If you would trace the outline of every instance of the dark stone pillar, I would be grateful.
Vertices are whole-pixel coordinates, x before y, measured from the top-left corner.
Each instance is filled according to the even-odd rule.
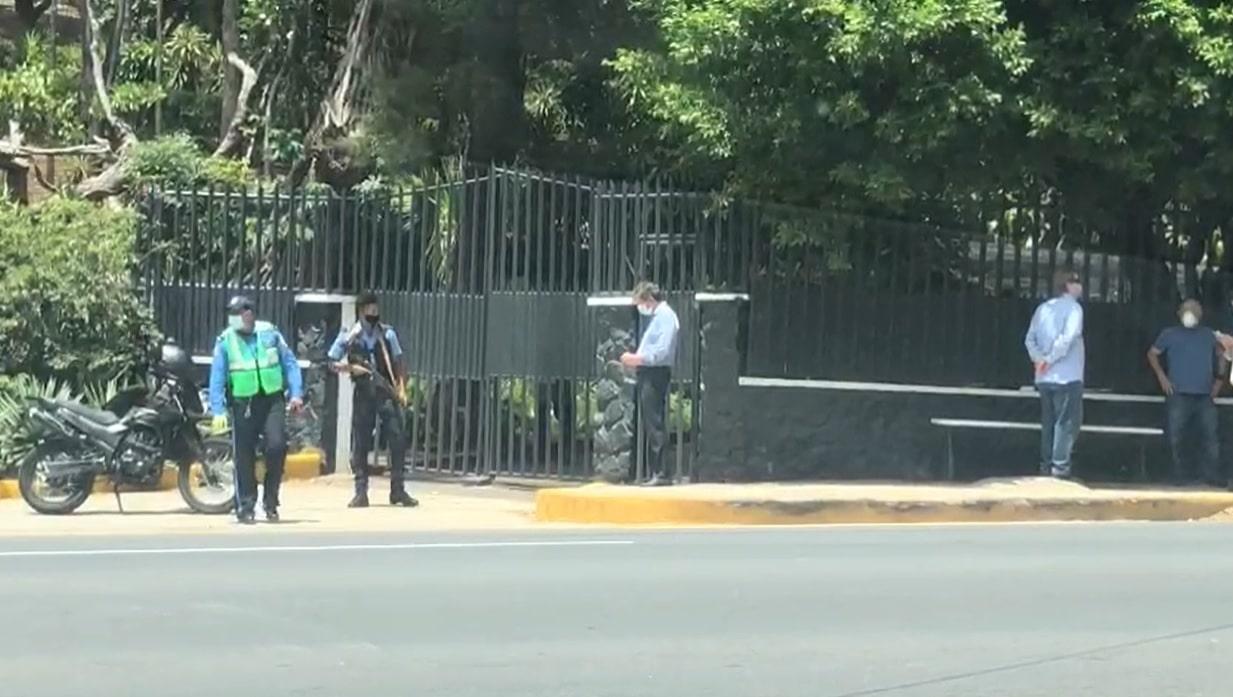
[[[594,478],[613,483],[624,481],[629,477],[633,460],[635,432],[634,379],[619,363],[620,354],[634,349],[634,323],[630,307],[595,307],[594,312],[598,343],[595,355],[596,385],[596,413],[592,415],[593,434]]]
[[[744,481],[762,478],[749,470],[746,452],[745,420],[738,380],[742,369],[742,340],[747,301],[740,299],[706,300],[699,298],[699,321],[701,329],[700,373],[701,387],[700,422],[698,459],[694,467],[693,480],[698,482]]]

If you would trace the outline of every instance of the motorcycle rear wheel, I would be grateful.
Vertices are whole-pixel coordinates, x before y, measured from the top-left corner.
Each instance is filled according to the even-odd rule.
[[[180,494],[194,512],[210,515],[219,515],[231,512],[235,504],[234,475],[234,465],[230,441],[214,440],[207,440],[202,449],[202,463],[179,464],[177,479]]]
[[[34,448],[19,465],[18,478],[20,492],[27,504],[38,513],[52,515],[63,515],[71,513],[81,506],[91,494],[95,477],[93,473],[80,475],[70,480],[62,481],[47,481],[46,463],[57,458],[71,458],[75,455],[68,448],[56,443],[44,443]]]

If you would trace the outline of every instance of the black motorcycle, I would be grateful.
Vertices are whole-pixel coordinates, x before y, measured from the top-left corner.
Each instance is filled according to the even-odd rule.
[[[225,514],[234,508],[234,483],[229,441],[203,438],[198,426],[205,418],[188,354],[170,339],[163,347],[160,360],[152,372],[149,392],[119,416],[114,411],[94,409],[76,402],[41,398],[32,400],[29,416],[36,429],[36,445],[19,466],[19,487],[24,500],[40,514],[68,514],[80,507],[93,491],[96,478],[106,476],[120,504],[119,487],[124,486],[151,488],[158,484],[169,461],[178,465],[178,491],[194,512],[209,514]]]

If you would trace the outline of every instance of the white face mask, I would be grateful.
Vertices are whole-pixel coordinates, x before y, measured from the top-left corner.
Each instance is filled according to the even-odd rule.
[[[1198,326],[1198,318],[1193,312],[1187,312],[1182,315],[1182,323],[1184,327],[1191,328]]]
[[[653,313],[653,309],[643,305],[638,305],[637,308],[639,313],[644,316],[651,316]]]
[[[228,315],[228,326],[234,330],[242,330],[244,327],[244,321],[242,315]]]

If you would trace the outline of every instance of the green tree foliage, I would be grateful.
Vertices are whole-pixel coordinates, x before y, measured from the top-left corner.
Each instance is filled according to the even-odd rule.
[[[74,386],[97,385],[142,366],[153,350],[156,334],[150,310],[133,292],[132,271],[136,218],[131,212],[102,209],[86,202],[56,198],[31,209],[5,204],[0,207],[0,280],[0,374],[27,374],[42,380],[55,379]]]
[[[656,46],[619,52],[613,63],[618,83],[635,114],[655,124],[675,166],[741,192],[810,206],[831,205],[895,213],[923,222],[972,225],[1018,208],[1061,207],[1070,219],[1121,232],[1099,243],[1152,258],[1164,254],[1161,241],[1184,244],[1176,229],[1154,223],[1162,214],[1182,212],[1196,216],[1200,233],[1230,221],[1233,201],[1224,192],[1233,156],[1228,118],[1233,112],[1233,13],[1228,4],[1186,0],[1135,0],[1031,2],[1020,0],[639,0],[660,32]]]
[[[53,48],[52,44],[33,34],[24,44],[11,69],[0,70],[0,123],[16,122],[27,138],[39,142],[71,142],[80,139],[84,133],[84,127],[77,118],[76,97],[81,67],[80,52],[68,47]]]
[[[999,0],[646,0],[643,5],[657,18],[662,44],[650,50],[621,50],[613,63],[630,104],[658,122],[682,169],[707,171],[740,191],[805,204],[840,202],[900,209],[913,202],[967,194],[998,167],[996,144],[1006,125],[1008,91],[1029,66],[1023,32],[1009,24]]]

